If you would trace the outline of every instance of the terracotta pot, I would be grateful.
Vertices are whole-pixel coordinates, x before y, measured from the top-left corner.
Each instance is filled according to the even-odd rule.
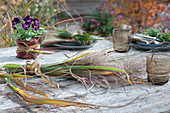
[[[124,29],[119,29],[121,28],[117,29],[114,29],[113,32],[113,46],[115,51],[118,52],[125,52],[129,51],[131,42],[131,34],[130,30]]]
[[[16,43],[17,45],[17,51],[16,49],[17,56],[15,57],[22,59],[36,59],[39,55],[39,53],[34,53],[31,51],[39,48],[40,48],[40,42],[42,37],[38,38],[32,38],[30,41],[26,41],[22,39],[17,39]]]

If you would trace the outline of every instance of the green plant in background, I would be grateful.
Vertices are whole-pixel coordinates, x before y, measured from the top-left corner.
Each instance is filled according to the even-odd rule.
[[[161,29],[156,30],[156,29],[149,28],[144,31],[146,32],[142,34],[148,35],[154,37],[156,37],[158,33],[162,32],[159,30]]]
[[[64,0],[34,0],[31,7],[28,9],[28,13],[31,15],[34,15],[36,17],[41,17],[41,21],[43,22],[52,15],[60,9],[60,5],[59,3],[63,1],[66,1]],[[58,20],[57,18],[62,15],[64,15],[65,12],[61,12],[60,14],[56,15],[52,18],[50,20],[47,24],[51,24],[51,23],[53,24],[59,21]],[[28,4],[29,0],[24,0],[24,4]]]
[[[83,24],[82,29],[86,31],[95,33],[96,32],[98,34],[105,36],[111,35],[112,33],[113,28],[114,30],[114,11],[110,10],[109,9],[105,2],[101,2],[103,3],[99,6],[96,6],[96,11],[92,14],[87,17],[89,17]]]
[[[4,45],[7,47],[15,46],[15,38],[14,37],[10,37],[10,39],[6,33],[0,33],[0,47],[4,47]]]
[[[66,1],[64,0],[12,0],[14,1],[8,0],[3,0],[1,1],[1,5],[0,9],[2,10],[2,16],[5,17],[7,12],[8,12],[10,16],[14,16],[19,15],[26,16],[26,13],[25,12],[30,15],[34,15],[35,18],[39,18],[41,20],[40,23],[47,19],[48,18],[53,14],[59,10],[60,9],[59,5],[60,1]],[[56,23],[58,21],[57,16],[61,16],[59,15],[55,15],[53,19],[52,17],[50,21],[52,23]],[[10,15],[13,14],[15,15]],[[27,7],[28,5],[28,9]],[[17,14],[14,14],[15,13]]]

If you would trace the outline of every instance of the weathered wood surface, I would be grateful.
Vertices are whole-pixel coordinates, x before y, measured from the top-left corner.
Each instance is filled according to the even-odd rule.
[[[132,86],[125,86],[126,93],[123,88],[111,89],[106,93],[99,95],[95,95],[86,90],[81,83],[77,83],[73,85],[69,86],[65,88],[60,88],[60,89],[49,86],[53,91],[57,95],[52,95],[53,98],[66,100],[96,104],[103,105],[121,105],[127,103],[132,100],[136,97],[145,92],[149,92],[146,94],[141,97],[134,102],[127,106],[120,108],[108,108],[94,109],[78,107],[74,107],[72,106],[64,108],[57,107],[54,105],[45,105],[31,104],[23,101],[8,87],[4,85],[0,85],[0,112],[3,113],[51,113],[55,112],[60,113],[92,113],[96,113],[100,112],[107,113],[144,113],[142,112],[149,113],[170,113],[170,81],[166,84],[161,86],[145,85],[141,84]],[[26,60],[18,59],[15,57],[16,55],[15,51],[17,47],[12,47],[8,48],[0,48],[0,66],[9,63],[16,63],[25,64]],[[40,63],[52,63],[62,61],[67,58],[61,53],[63,52],[70,56],[80,51],[69,52],[71,51],[63,51],[52,55],[41,55],[38,59]],[[113,50],[113,46],[112,42],[105,40],[99,40],[93,47],[87,50],[81,52],[96,51],[100,51],[106,49]],[[111,53],[112,57],[117,56],[137,53],[141,52],[136,50],[132,48],[128,53]],[[64,79],[57,79],[58,83],[67,84],[73,83],[73,81]],[[41,79],[38,78],[33,81],[38,81],[44,83]],[[100,88],[96,90],[102,91],[107,91],[107,90]],[[141,57],[145,57],[149,53],[144,53]],[[50,95],[53,93],[49,93]]]
[[[81,83],[77,83],[68,87],[59,89],[52,86],[48,85],[53,91],[55,94],[48,92],[46,87],[47,94],[51,95],[52,98],[56,99],[88,103],[102,105],[112,105],[114,106],[126,104],[138,96],[143,93],[147,93],[139,98],[131,104],[121,108],[106,108],[96,109],[77,107],[69,106],[71,107],[57,107],[54,105],[46,105],[32,104],[22,101],[10,88],[0,81],[0,113],[55,113],[97,113],[101,112],[106,113],[169,113],[170,111],[170,79],[169,82],[165,84],[160,86],[152,85],[140,84],[132,86],[126,86],[124,91],[124,88],[111,89],[107,91],[107,89],[100,88],[94,89],[95,93],[106,91],[108,92],[103,94],[98,95],[94,95],[84,88],[84,87]],[[19,59],[16,58],[16,46],[14,47],[4,48],[0,48],[0,66],[11,63],[18,63],[24,65],[27,60]],[[67,54],[69,57],[81,51],[72,51],[62,50],[61,52],[50,55],[40,55],[37,60],[42,64],[52,63],[64,61],[67,57],[63,53]],[[113,42],[106,40],[98,40],[93,46],[92,48],[85,50],[81,50],[82,53],[78,53],[80,54],[93,51],[97,52],[113,50]],[[127,55],[131,55],[135,53],[139,53],[138,59],[143,58],[145,59],[147,55],[152,53],[141,52],[133,48],[132,47],[128,53],[113,53],[115,52],[110,53],[111,58]],[[59,84],[70,84],[75,81],[64,79],[56,79]],[[42,79],[38,78],[29,81],[37,81],[46,84]],[[55,37],[48,36],[47,39],[55,39]],[[70,28],[74,31],[77,28]],[[170,54],[170,52],[163,52],[167,54]],[[146,79],[146,75],[144,75],[144,79]],[[29,60],[33,62],[35,60]],[[100,60],[100,55],[99,58]],[[147,61],[142,61],[145,62]]]

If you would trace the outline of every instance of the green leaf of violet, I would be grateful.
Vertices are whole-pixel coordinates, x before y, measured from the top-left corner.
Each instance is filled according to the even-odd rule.
[[[12,35],[8,35],[8,37],[17,37],[21,35],[16,34],[10,34]]]
[[[26,37],[25,40],[27,41],[29,41],[33,38],[31,37]]]
[[[22,29],[23,28],[21,23],[17,23],[19,24],[13,25],[19,29]]]

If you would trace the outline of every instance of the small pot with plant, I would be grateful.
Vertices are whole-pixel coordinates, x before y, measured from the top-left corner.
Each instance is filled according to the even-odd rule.
[[[37,50],[40,46],[40,43],[42,39],[42,38],[46,32],[46,31],[40,24],[39,20],[36,18],[32,18],[28,15],[22,19],[18,17],[14,18],[12,22],[12,26],[14,30],[15,34],[9,35],[9,37],[14,37],[16,38],[17,50],[16,49],[17,56],[16,56],[17,58],[26,59],[34,59],[38,57],[39,53],[36,53],[36,48]]]

